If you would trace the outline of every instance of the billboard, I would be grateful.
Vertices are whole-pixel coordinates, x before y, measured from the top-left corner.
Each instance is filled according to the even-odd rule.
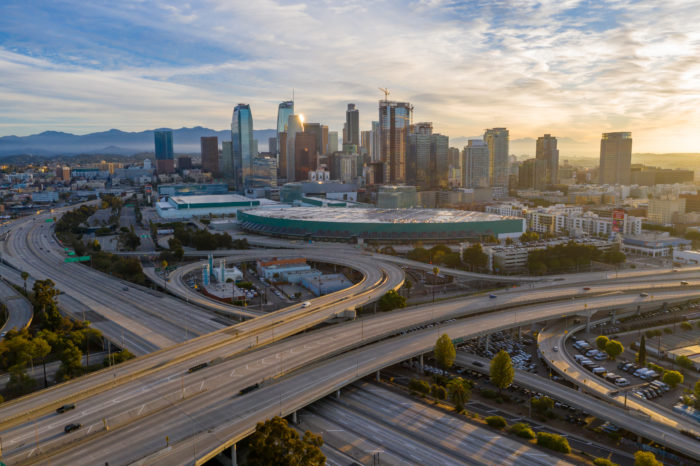
[[[624,220],[625,214],[624,210],[619,209],[615,209],[612,213],[612,231],[618,233],[623,231],[624,225]]]

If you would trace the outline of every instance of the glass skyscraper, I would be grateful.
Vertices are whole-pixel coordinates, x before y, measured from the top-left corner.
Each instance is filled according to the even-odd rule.
[[[278,107],[277,124],[277,154],[278,168],[280,165],[279,160],[280,152],[281,154],[280,143],[281,139],[280,134],[287,131],[287,127],[288,121],[290,116],[294,114],[294,101],[285,101],[280,103]],[[282,174],[283,176],[286,174]]]
[[[490,184],[494,187],[508,187],[508,168],[509,162],[508,158],[509,146],[509,131],[505,128],[494,128],[485,130],[484,141],[487,145],[489,149],[490,173]]]
[[[381,160],[384,165],[384,181],[391,183],[404,183],[406,179],[406,164],[408,137],[408,132],[410,124],[411,107],[409,103],[389,101],[379,101],[380,142]]]
[[[160,174],[168,174],[174,172],[174,163],[173,140],[172,131],[155,131],[154,135],[156,166],[157,172]]]
[[[249,104],[238,104],[234,109],[231,128],[232,140],[233,163],[234,181],[235,189],[240,190],[251,183],[253,172],[253,163],[256,156],[256,146],[253,135],[253,119]]]

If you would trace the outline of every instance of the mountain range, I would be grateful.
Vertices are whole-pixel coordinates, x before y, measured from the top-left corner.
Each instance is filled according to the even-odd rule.
[[[108,131],[79,135],[64,132],[48,131],[23,137],[13,136],[0,137],[0,157],[24,154],[41,156],[72,155],[88,153],[101,154],[130,155],[141,152],[154,152],[154,141],[153,130],[137,132],[125,132],[114,128]],[[174,152],[179,153],[200,153],[200,136],[218,136],[220,142],[232,140],[230,130],[219,131],[198,126],[193,128],[172,129]],[[274,137],[276,130],[272,129],[254,130],[254,136],[258,141],[260,151],[267,150],[269,137]],[[170,128],[160,128],[164,131]]]

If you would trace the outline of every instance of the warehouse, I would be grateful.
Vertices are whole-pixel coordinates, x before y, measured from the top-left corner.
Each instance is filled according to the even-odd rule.
[[[405,242],[405,243],[438,241],[443,242],[457,242],[476,239],[491,235],[499,238],[518,237],[525,231],[525,222],[524,218],[504,217],[499,215],[457,210],[425,209],[336,208],[305,207],[291,208],[273,208],[258,208],[241,211],[238,217],[240,228],[250,232],[273,236],[338,241],[350,241],[380,243],[385,242]]]

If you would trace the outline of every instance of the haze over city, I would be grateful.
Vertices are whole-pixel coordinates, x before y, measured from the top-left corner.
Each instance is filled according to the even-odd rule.
[[[632,131],[635,136],[635,152],[697,152],[694,135],[700,120],[697,89],[700,78],[698,32],[693,29],[700,19],[696,2],[611,1],[607,2],[555,1],[509,3],[493,2],[416,1],[356,2],[191,2],[174,5],[157,2],[33,2],[5,1],[0,16],[0,69],[4,70],[0,91],[0,135],[25,135],[51,130],[81,134],[115,128],[127,131],[199,125],[224,129],[236,102],[250,103],[257,129],[274,128],[278,101],[290,98],[294,89],[298,111],[339,131],[346,102],[355,102],[360,110],[361,126],[367,128],[377,116],[377,102],[383,96],[377,87],[388,87],[394,100],[412,102],[418,121],[430,121],[452,139],[482,135],[484,127],[510,127],[511,139],[534,138],[546,132],[583,143],[576,155],[596,155],[601,132]]]

